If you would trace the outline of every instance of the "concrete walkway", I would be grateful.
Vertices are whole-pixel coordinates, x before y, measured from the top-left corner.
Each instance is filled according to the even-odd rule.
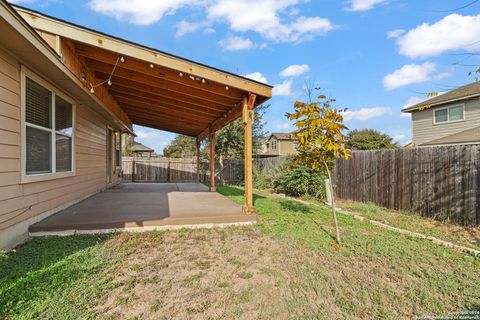
[[[123,183],[86,199],[31,226],[29,230],[32,235],[48,233],[88,233],[97,231],[139,229],[169,229],[183,227],[209,227],[217,225],[244,224],[256,222],[255,215],[246,216],[242,212],[242,207],[229,199],[215,192],[209,192],[205,185],[194,183]]]

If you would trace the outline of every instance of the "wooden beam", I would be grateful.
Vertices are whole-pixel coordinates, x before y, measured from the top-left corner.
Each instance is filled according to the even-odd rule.
[[[240,117],[242,113],[242,103],[239,103],[229,110],[216,120],[208,127],[203,130],[199,135],[197,138],[201,141],[208,137],[210,126],[214,129],[213,130],[217,131],[219,130]]]
[[[88,87],[89,84],[96,84],[100,82],[95,76],[93,72],[89,70],[76,54],[73,45],[68,40],[62,39],[61,40],[62,45],[60,46],[62,55],[62,60],[65,66],[80,80]],[[94,89],[94,95],[121,121],[130,128],[132,127],[132,122],[102,85]]]
[[[210,158],[210,189],[211,193],[216,191],[215,184],[215,131],[211,130],[210,129],[209,138]]]
[[[257,96],[250,94],[248,98],[244,97],[242,105],[242,116],[244,131],[244,170],[245,178],[244,176],[245,194],[245,200],[244,213],[248,215],[256,212],[253,203],[253,181],[252,158],[252,126],[254,118],[254,103]]]
[[[196,171],[196,179],[197,183],[200,183],[201,164],[200,157],[200,142],[197,138],[196,143],[196,162],[197,166]]]
[[[272,91],[271,87],[228,73],[184,59],[170,55],[156,50],[143,47],[142,46],[77,26],[72,25],[65,22],[44,16],[38,13],[32,12],[26,9],[17,8],[17,12],[34,28],[41,30],[96,47],[119,53],[123,55],[135,57],[141,60],[161,66],[174,69],[186,74],[190,74],[248,92],[267,97],[271,97]]]

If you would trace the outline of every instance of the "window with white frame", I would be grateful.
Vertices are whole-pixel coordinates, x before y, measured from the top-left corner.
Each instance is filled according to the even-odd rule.
[[[272,150],[276,150],[277,148],[277,141],[276,140],[272,140],[271,144],[272,142]]]
[[[437,124],[449,122],[461,121],[464,120],[464,106],[462,103],[461,105],[457,105],[445,108],[439,109],[434,111],[434,123]]]
[[[74,105],[66,98],[58,94],[55,89],[33,77],[26,74],[24,80],[24,118],[25,120],[24,157],[25,164],[24,169],[24,175],[29,176],[48,175],[53,176],[73,172],[73,111]]]

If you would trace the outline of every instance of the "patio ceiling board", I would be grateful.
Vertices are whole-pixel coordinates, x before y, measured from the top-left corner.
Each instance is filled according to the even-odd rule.
[[[126,69],[121,66],[124,64],[119,64],[115,71],[114,76],[121,79],[131,80],[135,83],[141,85],[145,85],[168,91],[168,92],[175,93],[182,95],[192,96],[214,104],[230,105],[235,102],[241,99],[241,97],[237,97],[226,95],[222,95],[214,93],[194,87],[189,86],[185,86],[181,84],[166,81],[160,76],[152,76]],[[101,73],[109,75],[113,71],[114,64],[108,64],[87,58],[88,59],[84,59],[88,68],[96,73]]]
[[[121,106],[132,114],[132,117],[136,117],[138,118],[143,115],[147,115],[151,119],[162,119],[166,120],[170,122],[174,122],[180,120],[186,125],[191,126],[201,127],[209,124],[209,120],[204,120],[202,121],[193,119],[184,115],[175,115],[160,113],[156,110],[152,108],[148,109],[143,109],[142,112],[138,112],[138,107],[123,103],[120,103]]]
[[[194,137],[196,137],[198,130],[198,128],[193,125],[184,124],[180,125],[175,125],[171,120],[161,119],[150,117],[147,115],[142,116],[132,116],[131,120],[135,123],[142,123],[142,127],[143,126],[156,129],[161,126],[163,131],[164,130]]]
[[[179,71],[162,66],[152,64],[156,67],[152,69],[149,62],[131,57],[124,56],[126,62],[118,64],[121,68],[146,75],[160,78],[165,81],[174,83],[193,88],[217,94],[222,96],[235,98],[242,98],[243,91],[233,88],[229,90],[225,90],[225,84],[218,83],[205,79],[207,83],[201,83],[201,81],[196,81],[189,78],[189,74],[185,74],[181,77]],[[105,63],[113,66],[121,54],[94,47],[76,42],[75,45],[76,51],[78,55],[95,61]],[[197,77],[201,80],[203,77]]]
[[[130,92],[136,92],[142,95],[147,94],[158,99],[173,99],[184,103],[201,107],[205,106],[205,104],[209,104],[209,109],[218,110],[224,110],[224,108],[230,106],[230,103],[226,104],[215,101],[210,101],[201,99],[194,96],[183,95],[173,91],[164,90],[160,88],[136,83],[130,80],[119,78],[112,76],[112,84],[111,88],[119,88],[123,90],[130,89]],[[102,77],[108,76],[107,74],[98,72],[96,75]]]
[[[142,106],[149,107],[158,107],[159,110],[163,110],[165,114],[166,113],[176,114],[179,113],[185,113],[192,116],[192,118],[200,118],[213,120],[219,117],[222,113],[203,112],[202,110],[198,110],[186,107],[178,106],[174,104],[161,100],[145,99],[140,100],[140,96],[136,95],[131,92],[126,93],[124,92],[120,92],[116,90],[111,90],[112,94],[114,94],[118,102],[128,103],[132,105]]]
[[[127,86],[112,81],[112,85],[108,89],[113,93],[120,94],[124,93],[130,96],[138,97],[143,98],[146,100],[152,100],[156,103],[160,101],[167,105],[176,105],[181,107],[185,109],[193,110],[193,111],[197,110],[202,113],[207,115],[216,116],[224,112],[224,108],[221,109],[217,108],[208,108],[206,111],[201,104],[184,101],[173,99],[171,97],[159,95],[154,92],[149,92],[141,90],[133,89]],[[200,107],[203,110],[199,110]]]

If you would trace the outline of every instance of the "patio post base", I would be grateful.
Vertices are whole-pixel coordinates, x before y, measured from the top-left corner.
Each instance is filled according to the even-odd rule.
[[[253,206],[242,206],[242,212],[247,215],[256,214],[256,208]]]
[[[209,190],[210,188],[210,192],[216,192],[216,187],[210,187]]]

